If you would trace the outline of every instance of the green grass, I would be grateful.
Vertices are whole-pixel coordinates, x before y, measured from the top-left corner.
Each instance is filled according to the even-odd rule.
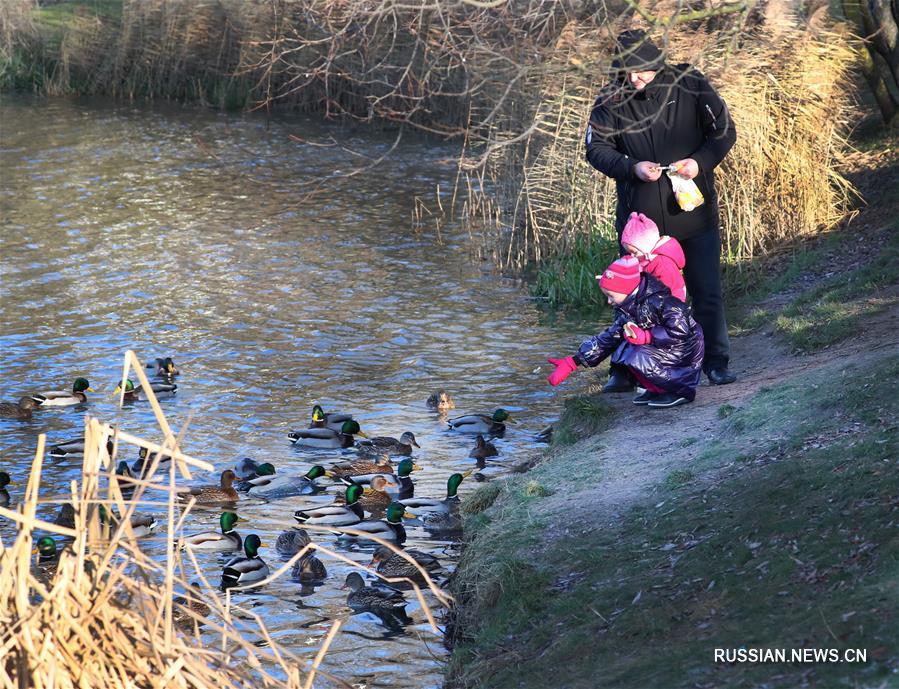
[[[552,446],[561,446],[570,445],[585,437],[597,435],[609,425],[614,414],[614,410],[601,393],[589,396],[580,396],[566,399],[561,417],[553,430],[552,441]]]
[[[896,496],[899,485],[897,395],[882,393],[899,386],[899,359],[886,353],[880,360],[858,368],[841,363],[760,393],[722,420],[723,436],[700,464],[671,472],[657,490],[625,511],[619,520],[591,524],[582,508],[575,518],[557,496],[583,485],[583,479],[569,480],[597,461],[578,446],[556,454],[528,475],[512,479],[481,522],[472,524],[455,588],[462,605],[449,687],[542,687],[796,687],[891,686],[899,666],[899,535],[896,531]],[[868,651],[868,662],[858,664],[715,664],[714,648],[859,648]],[[549,504],[522,496],[527,481],[549,482],[558,493]],[[693,474],[704,471],[713,481],[696,481]]]
[[[617,239],[614,229],[610,227],[601,227],[588,234],[578,235],[567,252],[552,256],[541,264],[531,287],[531,294],[553,308],[601,310],[606,306],[606,300],[594,278],[619,256]]]
[[[896,303],[896,298],[884,294],[885,289],[899,283],[899,233],[894,233],[887,244],[879,248],[872,261],[854,270],[838,275],[803,294],[791,302],[776,319],[775,331],[786,338],[795,349],[805,352],[814,351],[846,339],[858,332],[863,318],[882,311]]]

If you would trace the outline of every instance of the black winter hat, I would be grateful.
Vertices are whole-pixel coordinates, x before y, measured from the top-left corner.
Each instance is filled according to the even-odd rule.
[[[664,54],[649,38],[643,30],[635,29],[622,32],[616,39],[615,62],[623,69],[630,72],[647,71],[658,71],[664,63]]]

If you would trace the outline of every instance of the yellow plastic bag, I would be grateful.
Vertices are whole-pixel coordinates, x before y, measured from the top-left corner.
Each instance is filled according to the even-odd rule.
[[[667,175],[671,181],[674,194],[677,202],[680,208],[685,211],[691,211],[704,203],[704,197],[694,181],[680,175],[676,172],[672,170],[668,170]]]

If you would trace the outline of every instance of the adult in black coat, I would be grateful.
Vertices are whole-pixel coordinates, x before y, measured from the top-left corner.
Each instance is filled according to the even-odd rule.
[[[644,213],[658,224],[660,233],[678,239],[686,257],[684,277],[695,317],[703,329],[705,340],[704,370],[712,384],[732,383],[736,378],[728,369],[730,350],[720,279],[720,242],[718,206],[713,171],[734,144],[737,133],[724,102],[702,74],[688,65],[666,65],[663,54],[641,30],[630,30],[619,35],[613,66],[619,74],[603,88],[593,107],[586,135],[586,156],[591,165],[617,182],[616,228],[619,236],[631,211]],[[691,212],[681,210],[676,201],[670,181],[660,168],[671,165],[683,176],[695,180],[706,202]],[[634,387],[625,370],[614,365],[605,392],[622,392]]]

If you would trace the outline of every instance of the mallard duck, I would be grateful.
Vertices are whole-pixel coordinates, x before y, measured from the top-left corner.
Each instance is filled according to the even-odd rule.
[[[535,442],[547,443],[551,443],[554,429],[553,425],[549,425],[541,430],[535,437]]]
[[[33,409],[38,406],[38,402],[30,396],[22,396],[17,403],[7,402],[0,403],[0,417],[27,420],[32,418],[33,414]]]
[[[476,446],[469,452],[469,457],[480,460],[490,457],[497,456],[498,452],[495,446],[491,443],[485,440],[484,436],[478,433],[476,440]]]
[[[244,547],[245,557],[236,557],[229,561],[223,569],[221,587],[224,589],[264,580],[269,577],[269,569],[267,565],[258,555],[258,550],[262,545],[261,540],[257,534],[249,534],[244,541]]]
[[[398,465],[395,473],[399,486],[397,493],[398,499],[411,498],[414,494],[414,484],[411,478],[411,473],[416,470],[421,468],[410,459],[403,459]]]
[[[207,618],[210,614],[211,610],[209,606],[203,602],[198,582],[192,582],[186,591],[186,596],[178,596],[173,599],[172,619],[175,624],[180,627],[187,627],[191,625],[196,621],[199,625],[203,622],[195,618],[197,617]]]
[[[235,464],[234,470],[238,477],[245,480],[251,479],[258,475],[259,468],[266,465],[273,466],[269,463],[260,463],[250,458],[243,458]]]
[[[352,447],[355,441],[354,435],[366,437],[355,420],[344,421],[339,431],[326,427],[305,429],[294,431],[288,434],[288,438],[296,445],[324,449],[335,449]]]
[[[374,475],[386,473],[394,474],[394,468],[388,456],[382,455],[375,458],[360,457],[334,464],[328,469],[328,474],[336,479],[353,478],[356,483],[367,483]]]
[[[146,364],[146,369],[152,369],[157,377],[172,378],[180,374],[171,357],[159,358],[158,356],[154,361]]]
[[[451,396],[446,390],[441,389],[429,396],[426,403],[428,408],[431,409],[443,412],[455,408],[455,404]]]
[[[329,428],[336,431],[341,432],[345,422],[353,420],[352,414],[336,412],[324,412],[321,406],[315,405],[312,411],[312,418],[309,428]]]
[[[0,506],[8,506],[11,500],[10,495],[6,487],[11,483],[11,479],[8,473],[4,471],[0,471]]]
[[[40,407],[61,406],[69,406],[79,404],[86,402],[87,398],[85,391],[94,392],[86,378],[79,377],[75,379],[71,392],[59,391],[45,391],[38,393],[32,394],[31,397]]]
[[[311,583],[322,582],[327,576],[327,571],[322,561],[310,552],[298,559],[293,568],[291,574],[292,578],[303,583]]]
[[[324,467],[317,465],[302,475],[282,475],[271,477],[263,484],[250,486],[249,495],[268,499],[272,499],[293,496],[314,494],[324,489],[316,484],[315,480],[326,475]]]
[[[135,386],[131,380],[127,379],[125,385],[123,397],[123,401],[128,402],[138,401],[145,398],[146,394],[142,384]],[[177,384],[162,382],[150,382],[150,388],[157,398],[174,396],[178,388]],[[118,396],[122,390],[121,383],[114,390],[114,396]]]
[[[484,414],[474,414],[457,417],[448,421],[449,429],[467,433],[475,433],[493,436],[501,436],[505,431],[505,421],[511,421],[511,417],[505,409],[497,409],[492,416]]]
[[[372,586],[367,586],[361,575],[357,572],[352,572],[347,575],[343,588],[352,590],[347,596],[347,605],[355,611],[392,612],[397,611],[405,607],[406,601],[402,592],[386,585]]]
[[[194,550],[221,552],[231,552],[242,549],[242,538],[236,531],[234,527],[239,518],[236,513],[225,511],[220,518],[220,531],[207,531],[185,536],[183,540],[183,548]]]
[[[59,560],[59,553],[55,539],[50,536],[42,536],[36,543],[32,553],[38,555],[37,564],[37,568],[41,576],[41,579],[45,581],[51,577],[57,568]]]
[[[369,490],[364,492],[363,496],[360,500],[363,509],[370,511],[377,511],[386,509],[394,500],[398,495],[399,484],[392,475],[377,474],[372,478],[369,484]],[[388,476],[393,480],[389,481]],[[394,488],[397,490],[390,490]]]
[[[420,446],[417,442],[413,433],[407,431],[402,434],[399,439],[391,437],[374,437],[367,440],[359,442],[357,445],[360,455],[364,456],[399,455],[412,455],[412,446],[420,448]]]
[[[146,472],[157,456],[157,453],[150,453],[147,449],[142,447],[139,451],[139,458],[133,462],[131,466],[131,470],[135,476],[143,477]],[[170,455],[163,455],[159,460],[156,472],[161,473],[169,470],[172,459]]]
[[[270,463],[264,463],[257,465],[252,473],[242,476],[239,482],[235,485],[235,489],[241,492],[247,492],[255,486],[265,486],[272,482],[275,478],[276,471],[274,465]],[[236,472],[238,476],[241,476],[240,472]]]
[[[418,568],[401,555],[384,546],[378,546],[374,552],[369,567],[376,567],[376,571],[383,576],[391,578],[405,578],[422,584],[426,581]],[[436,556],[417,550],[404,550],[403,552],[410,557],[432,577],[446,572]]]
[[[302,524],[333,526],[346,526],[360,523],[364,518],[364,513],[359,502],[364,489],[356,483],[347,487],[345,493],[345,505],[332,505],[306,510],[297,510],[294,515],[295,519]]]
[[[457,510],[459,505],[459,499],[457,494],[458,488],[465,477],[471,474],[474,470],[470,470],[463,473],[455,473],[450,476],[447,481],[447,495],[445,499],[422,498],[411,498],[402,500],[403,505],[417,516],[423,513],[430,512],[439,512],[446,513]]]
[[[62,442],[52,446],[48,451],[48,455],[55,458],[60,458],[80,456],[84,454],[85,446],[84,436]],[[107,440],[106,449],[108,454],[112,455],[114,444],[111,438]]]
[[[237,491],[231,486],[237,477],[232,469],[228,469],[222,472],[219,486],[209,485],[192,487],[183,489],[179,496],[183,500],[189,500],[192,496],[200,504],[212,504],[226,502],[236,502],[239,498]]]
[[[118,461],[115,472],[116,479],[123,497],[127,499],[131,497],[136,487],[134,483],[134,477],[125,460]]]
[[[71,503],[63,503],[60,507],[59,511],[54,520],[54,524],[72,529],[75,527],[75,517],[76,515],[74,507]]]
[[[151,515],[135,513],[131,515],[129,522],[133,533],[135,537],[144,537],[152,534],[158,524],[156,518]],[[104,505],[98,505],[98,511],[101,524],[107,525],[112,529],[117,529],[121,521],[120,516],[107,510]]]
[[[406,533],[402,521],[404,517],[415,518],[413,514],[407,512],[404,505],[398,502],[393,502],[387,507],[385,519],[379,520],[365,520],[355,524],[347,525],[351,530],[365,532],[365,536],[354,533],[342,533],[340,537],[348,539],[365,539],[371,536],[401,544],[406,541]]]
[[[278,537],[276,543],[276,549],[280,555],[289,557],[294,555],[309,544],[311,540],[306,530],[298,527],[293,527],[283,531]]]

